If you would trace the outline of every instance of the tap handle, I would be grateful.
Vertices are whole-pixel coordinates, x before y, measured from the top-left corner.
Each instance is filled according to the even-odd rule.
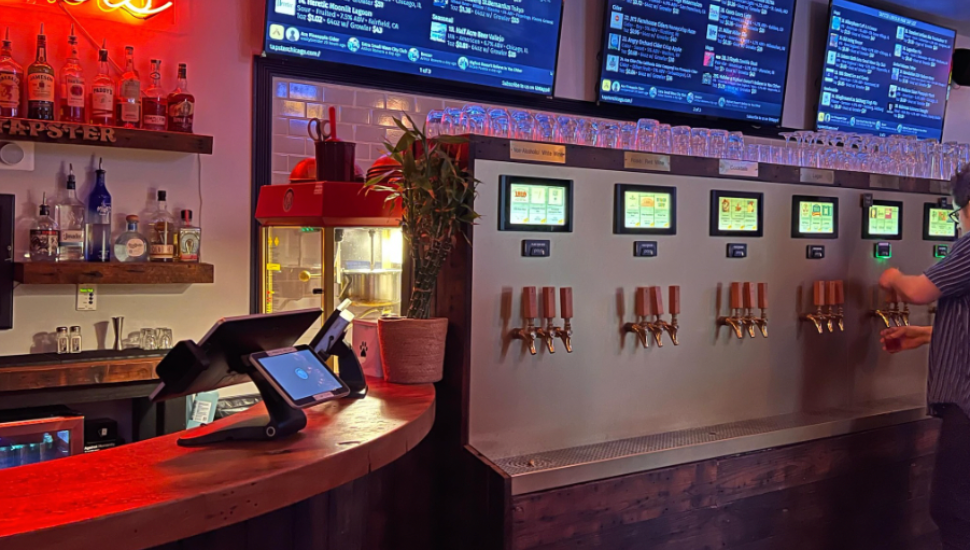
[[[829,305],[836,306],[843,305],[844,299],[840,297],[839,289],[838,287],[839,281],[830,281],[827,283],[828,289]]]
[[[742,309],[741,287],[741,283],[736,282],[731,284],[730,298],[732,310]]]
[[[753,285],[749,282],[745,282],[742,287],[743,291],[743,307],[746,309],[750,309],[754,307],[754,289]]]
[[[557,317],[556,298],[556,287],[543,287],[542,291],[543,307],[543,318],[548,319],[553,319]]]
[[[826,305],[826,283],[823,281],[816,281],[814,284],[814,305],[819,308],[820,308]]]
[[[836,301],[837,305],[844,305],[845,301],[844,292],[844,281],[840,280],[835,281],[835,291]]]
[[[758,300],[759,308],[764,310],[768,309],[768,298],[767,283],[758,283]]]
[[[526,287],[523,289],[522,310],[523,317],[530,320],[538,318],[537,295],[537,291],[536,287]]]
[[[896,290],[893,288],[886,292],[886,303],[889,304],[894,305],[898,304],[899,300]]]
[[[646,317],[648,313],[648,289],[645,287],[639,287],[636,289],[635,302],[635,312],[638,317]]]
[[[680,315],[680,286],[670,286],[669,289],[669,306],[671,315]]]
[[[572,319],[574,317],[573,312],[573,296],[571,287],[565,287],[560,289],[560,299],[561,303],[560,306],[563,319],[568,320]]]
[[[656,316],[660,316],[664,315],[664,311],[663,300],[661,291],[661,287],[654,286],[650,288],[651,305],[652,309],[652,314]]]

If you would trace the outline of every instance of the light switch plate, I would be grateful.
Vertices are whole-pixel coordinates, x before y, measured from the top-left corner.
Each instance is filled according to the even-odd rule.
[[[76,307],[77,311],[97,311],[97,285],[77,285],[77,303]]]

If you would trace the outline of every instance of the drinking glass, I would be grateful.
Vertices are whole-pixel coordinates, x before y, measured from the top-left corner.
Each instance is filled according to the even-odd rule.
[[[535,122],[534,140],[538,141],[554,143],[558,142],[558,124],[556,116],[548,113],[538,113],[534,116]]]
[[[636,149],[642,151],[655,152],[656,142],[658,138],[659,121],[651,119],[640,119],[637,124],[635,141]]]
[[[171,349],[173,346],[173,334],[171,329],[167,328],[155,328],[155,334],[157,345],[157,349]]]
[[[744,160],[745,148],[744,136],[742,132],[731,132],[728,136],[727,143],[725,149],[725,158],[733,160]]]
[[[600,126],[600,133],[598,145],[605,148],[614,149],[618,148],[620,137],[620,125],[611,121],[605,121]]]
[[[597,146],[599,142],[600,126],[600,122],[585,118],[578,121],[579,128],[580,142],[581,145],[592,146]]]
[[[619,148],[626,150],[636,150],[636,144],[637,124],[631,123],[621,123],[619,131]]]
[[[459,135],[463,133],[461,125],[461,120],[462,110],[455,108],[449,108],[444,110],[440,126],[440,135]]]
[[[488,117],[485,107],[475,104],[468,104],[462,109],[460,122],[463,129],[464,133],[482,135],[488,135]]]
[[[656,138],[654,149],[655,152],[665,154],[671,154],[672,150],[672,129],[670,125],[666,124],[660,124],[657,129]]]
[[[726,158],[726,149],[729,133],[725,130],[713,129],[709,131],[709,155],[713,158]]]
[[[558,142],[566,144],[579,144],[580,140],[579,133],[579,127],[576,119],[568,116],[560,116],[557,121],[558,133]]]
[[[710,156],[709,151],[710,139],[709,134],[709,130],[704,128],[692,128],[690,134],[690,139],[691,155],[699,157],[706,157]]]
[[[672,148],[672,153],[678,155],[689,156],[691,153],[691,147],[692,143],[691,138],[691,128],[687,126],[678,126],[671,128]]]
[[[426,120],[426,132],[428,137],[436,137],[440,134],[442,121],[444,114],[444,110],[432,110],[428,112]]]
[[[760,158],[760,146],[756,144],[749,144],[745,146],[745,150],[744,161],[759,162]]]
[[[503,108],[493,108],[488,112],[489,122],[489,134],[496,137],[507,138],[511,137],[511,118],[508,111]]]
[[[511,113],[512,123],[512,136],[514,139],[529,140],[533,140],[535,132],[535,120],[533,116],[529,111],[517,110]]]
[[[157,341],[155,330],[151,328],[143,328],[141,331],[141,349],[148,350],[158,350],[158,339]]]

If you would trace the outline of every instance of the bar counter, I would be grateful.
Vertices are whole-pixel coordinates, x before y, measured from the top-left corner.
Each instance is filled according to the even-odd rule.
[[[232,443],[200,448],[182,448],[175,443],[181,434],[174,434],[95,453],[0,471],[0,547],[9,550],[45,548],[72,549],[111,548],[121,550],[143,549],[187,539],[249,520],[310,499],[365,476],[407,454],[428,434],[434,421],[435,390],[431,385],[401,386],[370,380],[370,393],[365,399],[335,401],[307,410],[308,426],[296,436],[273,443]],[[192,431],[193,435],[217,430],[265,413],[262,404],[246,411]]]

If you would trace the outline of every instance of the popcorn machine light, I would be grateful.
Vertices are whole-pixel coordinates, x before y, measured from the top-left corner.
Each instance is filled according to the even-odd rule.
[[[265,186],[261,188],[255,216],[261,225],[261,312],[267,313],[302,309],[319,305],[324,311],[323,319],[346,298],[352,301],[351,311],[357,319],[376,318],[386,314],[401,314],[403,291],[407,288],[403,236],[400,226],[401,211],[399,203],[385,203],[388,193],[373,190],[366,193],[362,184],[346,182],[315,182]]]

